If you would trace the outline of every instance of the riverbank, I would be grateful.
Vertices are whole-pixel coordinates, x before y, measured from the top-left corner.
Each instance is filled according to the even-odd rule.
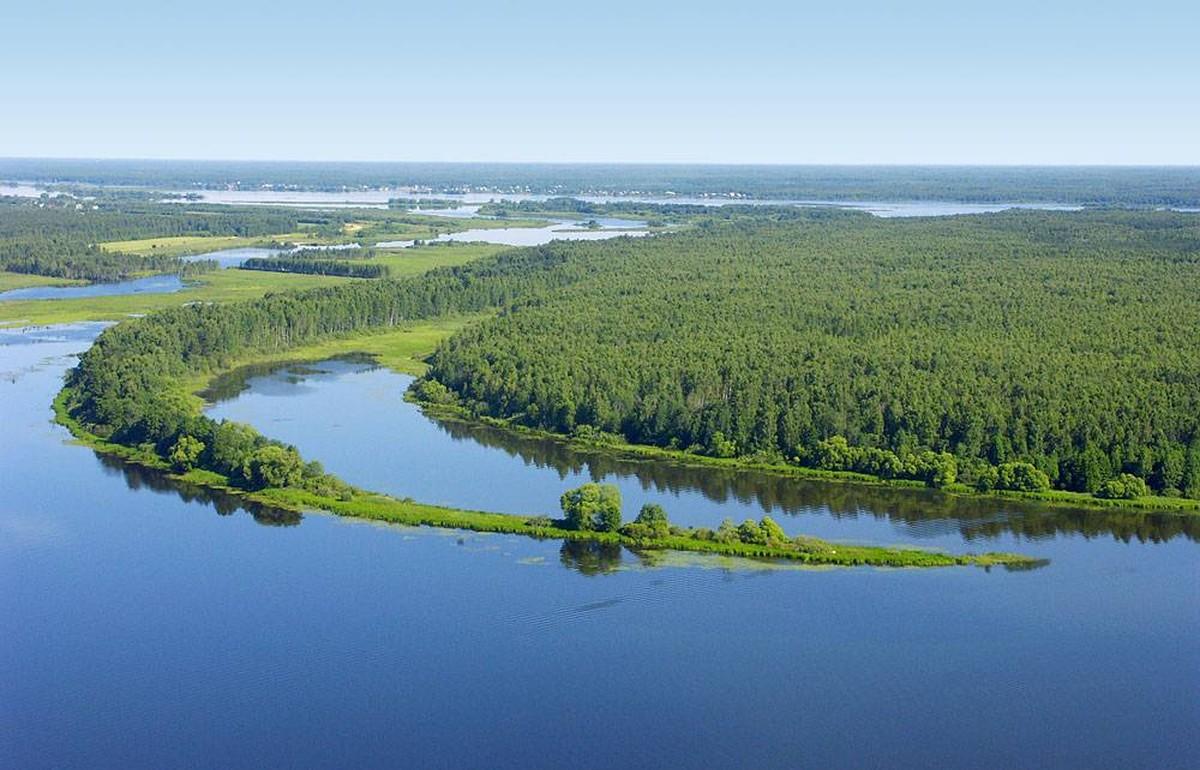
[[[473,416],[460,406],[425,401],[410,392],[407,397],[415,403],[428,415],[464,423],[477,422],[524,437],[553,441],[572,448],[611,455],[616,458],[632,460],[652,460],[686,467],[752,471],[802,480],[842,483],[901,489],[929,489],[923,482],[904,479],[887,479],[850,471],[832,471],[787,464],[770,463],[744,457],[718,458],[659,447],[608,440],[599,441],[542,430],[487,416]],[[1112,509],[1160,512],[1200,516],[1200,501],[1183,498],[1152,496],[1130,499],[1105,499],[1084,493],[1056,490],[1041,492],[1023,492],[1003,490],[978,491],[964,484],[952,484],[937,490],[949,496],[1004,500],[1018,500],[1058,507]]]
[[[903,479],[886,479],[849,471],[835,471],[764,462],[750,458],[718,458],[659,447],[607,440],[600,441],[541,430],[486,416],[473,416],[460,406],[422,401],[411,393],[406,396],[430,416],[453,421],[484,424],[523,437],[554,441],[560,445],[628,460],[661,462],[683,467],[751,471],[800,480],[841,483],[894,489],[929,490],[923,482]],[[254,355],[236,360],[221,373],[198,375],[184,383],[190,394],[209,389],[217,380],[236,375],[236,369],[277,365],[310,363],[337,356],[359,354],[370,356],[379,364],[400,373],[421,376],[427,368],[424,360],[443,339],[487,314],[483,314],[415,324],[382,332],[357,333],[269,356]],[[1154,496],[1132,499],[1106,499],[1071,491],[1023,492],[999,490],[979,491],[961,483],[938,489],[939,494],[963,498],[1019,501],[1058,508],[1118,510],[1200,516],[1200,500]]]
[[[227,494],[254,504],[296,513],[316,510],[343,516],[411,526],[425,526],[490,533],[516,534],[535,538],[595,542],[644,551],[683,551],[755,559],[783,560],[817,566],[934,567],[969,566],[1029,569],[1045,565],[1045,560],[1009,553],[953,554],[928,550],[837,544],[810,538],[779,545],[765,545],[704,539],[682,531],[666,537],[632,538],[617,532],[582,531],[564,528],[558,521],[537,515],[529,517],[430,505],[354,489],[348,499],[329,497],[298,488],[269,488],[253,491],[236,486],[228,477],[211,471],[196,469],[179,473],[153,451],[110,442],[94,434],[69,414],[70,388],[63,388],[52,403],[56,421],[67,429],[79,444],[129,463],[157,470],[176,480]]]

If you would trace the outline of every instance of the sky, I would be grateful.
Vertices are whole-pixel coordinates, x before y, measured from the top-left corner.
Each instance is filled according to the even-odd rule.
[[[787,2],[745,0],[672,2],[609,0],[598,3],[428,0],[424,3],[366,1],[62,2],[4,2],[0,8],[0,156],[218,159],[898,164],[1200,164],[1200,2],[1075,0]]]

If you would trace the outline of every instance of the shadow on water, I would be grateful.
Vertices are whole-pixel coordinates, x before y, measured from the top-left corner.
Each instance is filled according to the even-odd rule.
[[[438,416],[432,420],[454,440],[471,441],[505,452],[534,467],[554,469],[564,480],[571,473],[584,474],[597,481],[612,476],[636,478],[644,489],[656,488],[674,493],[697,491],[719,504],[733,500],[793,516],[820,513],[839,518],[871,517],[904,524],[927,535],[957,533],[967,540],[991,538],[1009,533],[1029,539],[1051,539],[1063,535],[1080,535],[1087,538],[1112,536],[1116,540],[1161,543],[1180,537],[1200,541],[1200,517],[1149,511],[1125,511],[1047,506],[1028,501],[952,496],[933,490],[881,487],[805,480],[751,470],[713,467],[691,467],[659,459],[630,459],[574,447],[560,441],[523,436],[492,426]]]
[[[257,523],[266,526],[296,526],[302,521],[302,514],[258,504],[230,494],[178,480],[161,471],[127,463],[121,459],[97,452],[96,456],[107,473],[122,476],[129,490],[148,490],[158,494],[177,495],[185,502],[206,504],[214,508],[218,515],[227,516],[243,510],[249,513]]]

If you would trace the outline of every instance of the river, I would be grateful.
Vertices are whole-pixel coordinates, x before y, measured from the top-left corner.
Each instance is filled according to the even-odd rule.
[[[969,507],[867,489],[696,477],[664,466],[629,467],[426,420],[399,398],[408,379],[358,363],[332,362],[260,375],[241,391],[232,379],[212,412],[247,419],[268,434],[294,441],[336,471],[423,499],[479,501],[494,509],[546,508],[552,493],[589,476],[620,479],[627,506],[658,495],[674,516],[700,522],[773,510],[788,529],[841,538],[973,549],[1007,547],[1052,558],[1038,570],[727,569],[714,560],[679,558],[655,567],[627,552],[569,548],[557,542],[377,525],[316,514],[297,517],[256,510],[96,456],[50,422],[49,403],[64,373],[100,326],[0,330],[0,620],[0,767],[124,766],[312,766],[743,767],[849,766],[1194,767],[1199,762],[1200,572],[1194,527],[1149,518],[1134,528],[1102,513],[1051,514],[1042,528],[1028,523],[1039,514],[975,500]]]

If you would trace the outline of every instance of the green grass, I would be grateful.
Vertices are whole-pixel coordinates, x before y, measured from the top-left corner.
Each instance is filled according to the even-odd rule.
[[[439,343],[458,330],[487,316],[481,314],[440,318],[428,321],[414,322],[384,331],[354,333],[344,337],[330,339],[271,355],[251,355],[233,360],[218,374],[202,373],[181,381],[181,386],[191,395],[210,388],[218,378],[230,375],[243,368],[319,361],[342,355],[360,353],[372,356],[383,366],[405,374],[421,375],[427,368],[424,358],[430,355]]]
[[[0,270],[0,291],[6,291],[16,289],[32,287],[84,285],[86,281],[20,273],[10,272]]]
[[[266,236],[176,236],[105,242],[100,245],[103,250],[148,255],[185,256],[226,249],[267,245],[273,241],[294,241],[325,242],[311,232],[297,231],[297,232]]]
[[[185,290],[171,294],[136,294],[72,299],[11,301],[0,303],[0,325],[73,323],[82,321],[115,320],[193,302],[228,302],[261,297],[264,293],[311,288],[353,279],[332,277],[234,270],[219,270],[188,279]]]
[[[230,302],[257,298],[269,292],[293,291],[358,279],[338,277],[227,269],[202,274],[189,279],[185,290],[172,294],[140,294],[55,300],[20,300],[0,303],[0,327],[8,325],[69,323],[90,320],[116,320],[192,302]],[[379,263],[388,265],[394,278],[417,274],[436,267],[462,264],[507,248],[499,245],[454,244],[450,246],[423,247],[388,253],[376,259]],[[18,275],[0,272],[0,276]]]
[[[493,244],[455,244],[450,246],[425,246],[394,250],[383,250],[372,262],[388,266],[391,278],[420,274],[437,267],[461,265],[476,259],[489,256],[512,247]]]

